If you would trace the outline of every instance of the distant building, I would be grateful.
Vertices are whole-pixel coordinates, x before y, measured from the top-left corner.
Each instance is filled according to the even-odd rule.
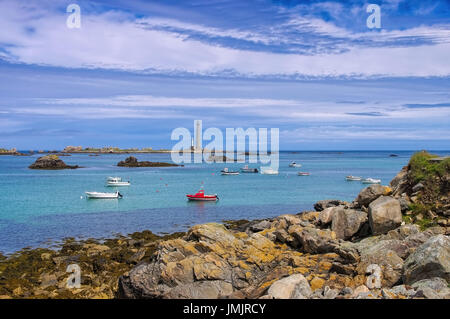
[[[63,151],[64,152],[78,152],[83,150],[82,146],[66,146]]]

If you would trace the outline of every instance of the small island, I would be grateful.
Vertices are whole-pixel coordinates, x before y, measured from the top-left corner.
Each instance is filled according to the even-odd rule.
[[[27,154],[25,154],[18,152],[16,148],[13,148],[9,150],[8,149],[0,148],[0,155],[5,155],[22,156],[27,156]]]
[[[141,149],[137,148],[122,149],[118,147],[108,146],[99,148],[93,147],[87,147],[83,148],[82,146],[67,146],[60,152],[65,153],[80,153],[103,154],[117,154],[140,153],[169,153],[172,151],[165,149],[155,150],[151,147],[145,147]]]
[[[38,158],[33,164],[28,167],[31,169],[54,170],[65,169],[72,169],[81,168],[77,165],[68,165],[63,161],[56,155],[46,155],[48,156],[43,156]]]
[[[140,163],[135,157],[131,156],[122,161],[120,161],[117,165],[117,166],[124,167],[166,167],[179,166],[179,165],[171,163],[159,162],[141,161]]]

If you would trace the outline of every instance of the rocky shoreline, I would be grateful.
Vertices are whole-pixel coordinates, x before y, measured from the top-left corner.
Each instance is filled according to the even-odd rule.
[[[449,168],[447,160],[434,164],[426,153],[412,156],[410,163],[391,181],[390,186],[372,185],[363,189],[352,203],[338,200],[322,200],[314,205],[315,211],[251,221],[244,220],[196,225],[186,233],[178,233],[161,237],[146,231],[104,240],[66,240],[58,250],[40,248],[23,250],[10,256],[0,256],[0,298],[238,298],[295,299],[450,299],[450,238],[448,194]],[[78,264],[81,270],[81,287],[73,289],[66,286],[68,275],[65,270],[69,264]],[[425,205],[430,213],[417,210]],[[422,162],[422,156],[427,161],[417,166],[416,161]]]

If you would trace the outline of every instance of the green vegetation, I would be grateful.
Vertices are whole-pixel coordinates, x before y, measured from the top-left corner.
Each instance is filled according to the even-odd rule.
[[[430,159],[438,157],[425,151],[421,151],[414,154],[412,156],[409,163],[410,173],[411,171],[412,182],[416,184],[420,182],[424,182],[431,181],[434,177],[442,178],[450,169],[450,157],[440,162],[431,162]]]
[[[59,160],[59,157],[56,155],[47,155],[46,158],[50,160]]]
[[[404,218],[405,222],[411,219],[423,229],[437,225],[437,219],[445,213],[449,204],[449,188],[450,158],[438,158],[438,156],[431,154],[425,151],[421,151],[412,155],[408,167],[408,182],[410,189],[410,193],[413,203],[409,205],[409,218]],[[420,182],[423,186],[416,189],[413,188]]]

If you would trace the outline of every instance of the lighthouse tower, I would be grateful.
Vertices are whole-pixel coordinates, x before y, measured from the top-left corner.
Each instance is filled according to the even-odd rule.
[[[194,151],[197,152],[202,152],[202,120],[196,120],[194,121],[195,133],[195,146]]]

